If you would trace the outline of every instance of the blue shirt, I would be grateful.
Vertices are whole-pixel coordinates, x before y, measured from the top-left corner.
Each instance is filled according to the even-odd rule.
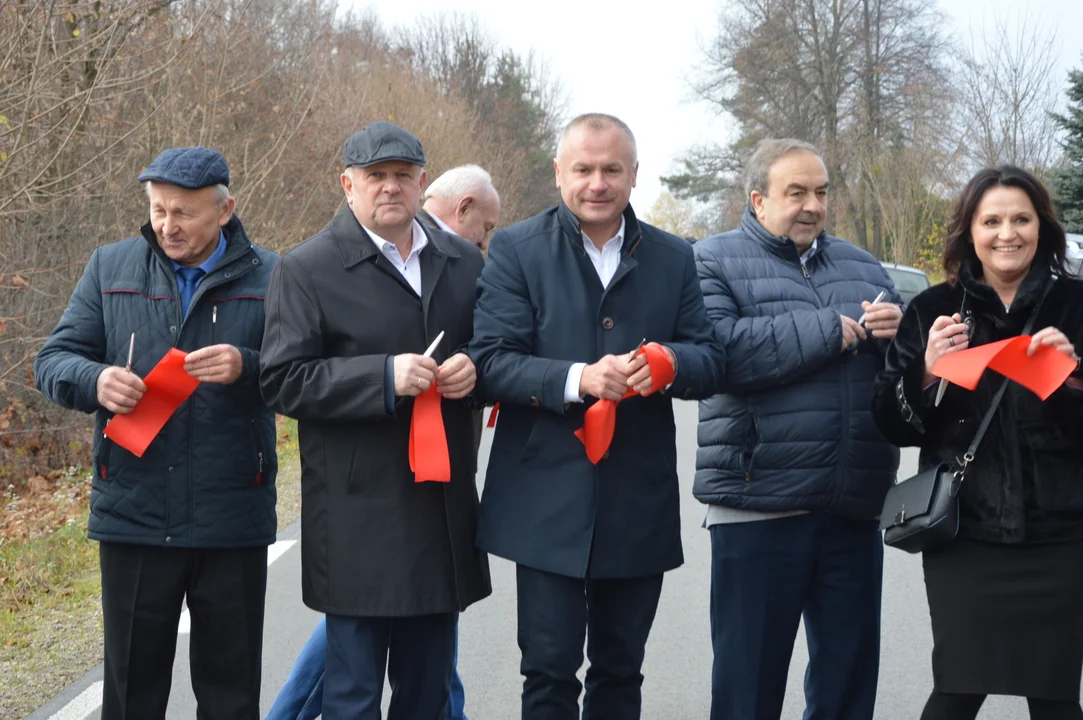
[[[181,271],[187,267],[171,260],[175,272],[181,297],[182,307],[182,313],[186,315],[191,297],[202,281],[224,257],[227,247],[224,231],[220,230],[219,243],[214,252],[201,264],[197,268],[203,272],[189,288]]]

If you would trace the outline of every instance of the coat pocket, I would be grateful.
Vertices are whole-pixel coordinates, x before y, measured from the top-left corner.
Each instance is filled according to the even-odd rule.
[[[745,474],[746,483],[751,482],[752,473],[755,465],[756,454],[761,443],[758,421],[755,415],[751,413],[745,417],[746,426],[744,430],[744,439],[740,458],[741,462],[741,469]]]
[[[259,437],[259,430],[257,426],[257,422],[254,418],[249,420],[248,430],[249,432],[249,445],[251,449],[253,471],[251,475],[253,486],[258,487],[264,483],[266,467],[265,456]]]
[[[108,473],[110,451],[113,441],[108,437],[103,434],[98,446],[97,458],[95,460],[95,474],[103,481],[109,482],[109,471]]]
[[[1078,479],[1079,469],[1083,464],[1083,449],[1074,433],[1069,434],[1059,425],[1050,423],[1022,425],[1022,434],[1026,448],[1023,462],[1031,472],[1037,506],[1043,510],[1054,512],[1074,512],[1083,511],[1083,488]]]

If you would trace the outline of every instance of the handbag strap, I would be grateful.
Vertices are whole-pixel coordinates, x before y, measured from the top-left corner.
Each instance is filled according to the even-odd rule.
[[[1010,380],[1005,378],[995,394],[990,407],[985,414],[976,434],[966,453],[963,458],[962,466],[957,474],[958,481],[962,481],[962,476],[970,462],[974,459],[975,453],[982,440],[1007,389]],[[1030,315],[1021,334],[1029,335],[1037,319],[1038,314],[1057,277],[1054,273],[1050,282],[1046,284],[1045,290]]]

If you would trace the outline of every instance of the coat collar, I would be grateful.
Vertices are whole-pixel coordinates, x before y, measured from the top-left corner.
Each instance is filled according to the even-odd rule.
[[[800,262],[800,253],[792,239],[774,235],[764,228],[755,216],[750,205],[746,209],[741,221],[741,228],[746,235],[756,241],[772,253],[787,260]],[[823,251],[830,242],[830,237],[825,231],[821,231],[816,238],[818,249],[817,254]]]
[[[367,260],[373,259],[380,254],[373,240],[357,220],[349,206],[346,206],[335,215],[328,227],[338,248],[344,267],[349,268]],[[423,258],[431,249],[434,253],[457,258],[461,255],[444,232],[426,226],[425,222],[419,222],[430,243],[420,252]]]
[[[580,221],[562,200],[557,207],[557,219],[565,237],[576,247],[583,249],[583,235]],[[625,224],[624,244],[622,248],[622,256],[633,256],[643,237],[641,228],[630,203],[623,212]]]
[[[227,241],[225,253],[212,272],[222,268],[245,254],[252,248],[252,244],[248,237],[241,221],[235,213],[222,228],[222,233]],[[157,258],[172,272],[174,267],[171,261],[159,244],[151,222],[147,221],[140,229],[141,234],[146,241]],[[255,259],[255,264],[261,264],[258,255]]]
[[[1056,274],[1052,269],[1048,259],[1042,255],[1036,255],[1028,273],[1020,285],[1008,313],[1014,314],[1018,311],[1029,311],[1045,293],[1045,287]],[[959,273],[959,281],[968,296],[972,297],[977,304],[994,308],[1003,313],[1003,304],[993,288],[979,280],[981,273],[981,263],[974,257],[962,264]]]

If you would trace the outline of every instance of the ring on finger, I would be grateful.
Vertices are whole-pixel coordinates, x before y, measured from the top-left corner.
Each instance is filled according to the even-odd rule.
[[[955,340],[954,336],[949,336],[948,338],[948,342],[949,346],[954,346],[955,342]]]
[[[416,386],[419,388],[423,387],[422,386],[422,381],[420,377],[419,376],[416,380]]]

